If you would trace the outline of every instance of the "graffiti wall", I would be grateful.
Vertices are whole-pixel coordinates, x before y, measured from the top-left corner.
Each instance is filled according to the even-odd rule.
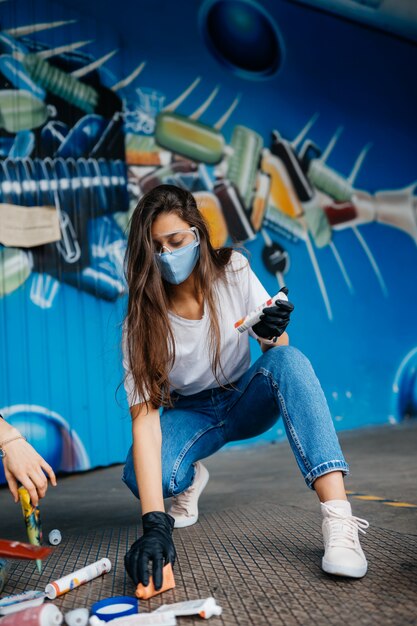
[[[0,3],[0,327],[1,339],[0,412],[23,432],[56,470],[72,471],[122,461],[130,441],[129,416],[121,383],[120,333],[126,301],[123,261],[129,217],[141,195],[163,182],[191,190],[208,222],[214,245],[243,244],[250,254],[253,267],[271,295],[286,283],[296,307],[289,339],[310,357],[323,385],[338,429],[401,421],[417,413],[416,267],[417,263],[417,160],[415,152],[417,98],[411,69],[417,61],[415,30],[397,14],[395,32],[383,32],[380,20],[351,16],[332,12],[332,3],[256,2],[249,0],[204,0],[196,2],[104,3],[99,12],[95,2],[8,1]],[[279,422],[262,440],[282,439],[285,433]]]

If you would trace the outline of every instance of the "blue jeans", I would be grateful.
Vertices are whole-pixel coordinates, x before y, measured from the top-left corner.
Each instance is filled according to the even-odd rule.
[[[192,484],[195,470],[193,463],[213,454],[229,442],[252,438],[270,429],[281,415],[291,448],[308,487],[313,488],[315,479],[333,471],[341,471],[347,475],[349,469],[341,450],[324,393],[309,361],[299,350],[291,346],[281,346],[267,350],[235,384],[236,389],[213,388],[190,396],[182,396],[173,392],[174,407],[163,410],[161,414],[162,448],[162,477],[164,498],[180,494]],[[133,463],[132,448],[130,448],[123,473],[123,480],[135,496],[139,498]]]

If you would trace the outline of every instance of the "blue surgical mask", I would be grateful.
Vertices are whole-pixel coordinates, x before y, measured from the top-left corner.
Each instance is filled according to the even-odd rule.
[[[195,267],[200,255],[200,245],[199,241],[194,241],[180,249],[170,252],[165,252],[161,254],[155,254],[156,259],[159,266],[163,279],[172,284],[178,285],[186,280],[191,274]]]

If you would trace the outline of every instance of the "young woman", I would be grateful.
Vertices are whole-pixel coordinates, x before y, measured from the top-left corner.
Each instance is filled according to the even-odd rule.
[[[353,516],[345,493],[343,477],[348,471],[322,389],[307,358],[290,344],[286,330],[294,306],[288,301],[278,300],[264,311],[261,321],[249,332],[260,344],[263,355],[251,366],[248,333],[238,334],[233,324],[269,297],[243,255],[229,248],[213,249],[206,224],[191,193],[170,185],[160,185],[142,197],[132,216],[126,256],[126,273],[129,290],[128,308],[123,334],[125,384],[132,416],[133,445],[128,454],[122,478],[136,496],[141,498],[143,535],[132,545],[125,558],[126,569],[135,583],[148,584],[150,562],[156,588],[161,586],[163,564],[176,561],[172,530],[196,523],[198,518],[198,499],[208,480],[208,472],[200,460],[212,454],[229,442],[254,437],[266,431],[282,416],[289,442],[308,487],[315,490],[321,503],[325,552],[322,562],[323,571],[342,576],[363,577],[367,570],[367,562],[359,542],[358,531],[364,532],[369,523]],[[169,513],[165,513],[163,498],[174,498]]]

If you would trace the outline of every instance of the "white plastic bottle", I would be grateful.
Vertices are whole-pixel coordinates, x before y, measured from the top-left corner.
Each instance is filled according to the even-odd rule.
[[[48,584],[45,588],[45,594],[51,600],[70,591],[75,588],[82,585],[111,570],[111,561],[107,558],[103,558],[96,562],[78,570],[70,574]]]
[[[216,602],[215,598],[211,597],[207,598],[181,602],[172,604],[161,605],[154,613],[172,612],[177,616],[198,615],[206,620],[214,615],[221,615],[222,609]]]
[[[40,606],[28,608],[24,610],[7,615],[0,619],[1,626],[58,626],[62,624],[63,620],[63,616],[60,610],[53,604],[45,604]]]
[[[234,328],[240,333],[244,332],[260,321],[260,318],[263,313],[263,309],[267,307],[273,306],[276,300],[288,301],[288,298],[284,292],[280,290],[280,292],[262,304],[257,307],[253,310],[247,315],[243,318],[234,323]]]

